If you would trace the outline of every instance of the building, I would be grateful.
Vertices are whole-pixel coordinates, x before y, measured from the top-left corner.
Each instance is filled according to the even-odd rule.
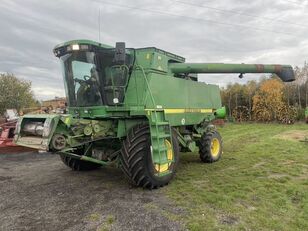
[[[42,107],[45,107],[50,109],[53,110],[60,108],[61,109],[65,109],[66,107],[66,98],[64,97],[55,97],[54,99],[42,101]]]

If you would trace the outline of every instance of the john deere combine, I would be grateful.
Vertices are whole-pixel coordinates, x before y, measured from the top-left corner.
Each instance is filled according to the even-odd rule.
[[[147,188],[156,188],[167,184],[174,176],[179,159],[179,152],[194,152],[199,149],[200,158],[202,162],[215,162],[222,156],[222,138],[211,124],[212,119],[224,117],[225,111],[221,104],[219,86],[198,82],[197,73],[237,73],[241,76],[246,73],[274,73],[286,82],[295,80],[292,67],[287,65],[235,64],[211,63],[186,63],[183,57],[152,47],[134,49],[125,47],[125,43],[118,43],[113,47],[87,40],[74,40],[59,45],[54,48],[54,55],[60,59],[63,72],[64,82],[68,103],[68,115],[26,115],[19,120],[16,131],[15,142],[20,145],[58,153],[65,164],[74,170],[89,170],[116,163],[133,184]]]

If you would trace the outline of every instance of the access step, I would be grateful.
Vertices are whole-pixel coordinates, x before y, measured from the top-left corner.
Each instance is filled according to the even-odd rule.
[[[153,147],[152,145],[153,151],[164,152],[168,150],[166,147]]]
[[[170,134],[153,134],[152,137],[160,139],[170,138]]]
[[[169,122],[161,121],[156,121],[158,122],[152,121],[151,125],[153,126],[157,125],[158,126],[164,126],[169,125]]]
[[[174,162],[173,160],[167,160],[159,162],[154,162],[154,164],[162,165],[167,164]]]

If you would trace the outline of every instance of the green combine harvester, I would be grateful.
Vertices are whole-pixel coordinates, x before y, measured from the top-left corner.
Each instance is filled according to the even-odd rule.
[[[179,152],[199,152],[201,161],[210,163],[219,160],[222,154],[222,138],[210,122],[216,118],[224,118],[225,110],[221,103],[219,86],[198,82],[197,73],[239,73],[241,78],[244,73],[274,73],[285,82],[294,81],[294,73],[292,67],[287,65],[237,64],[209,63],[185,63],[185,58],[153,47],[139,48],[126,48],[124,43],[120,42],[114,47],[87,40],[74,40],[55,46],[54,53],[61,63],[68,106],[68,115],[26,115],[19,119],[16,129],[15,142],[19,145],[58,153],[65,165],[74,170],[91,170],[115,163],[134,185],[152,189],[167,185],[174,175],[179,161]]]

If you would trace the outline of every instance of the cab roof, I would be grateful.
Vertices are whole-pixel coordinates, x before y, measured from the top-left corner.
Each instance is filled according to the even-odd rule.
[[[108,45],[93,41],[94,40],[78,39],[76,40],[72,40],[62,43],[59,44],[54,47],[54,49],[55,49],[65,46],[77,44],[93,45],[95,46],[105,48],[113,48],[112,46]]]

